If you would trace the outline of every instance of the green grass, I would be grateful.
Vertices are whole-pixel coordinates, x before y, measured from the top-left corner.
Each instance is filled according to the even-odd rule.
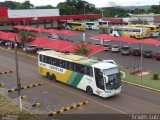
[[[153,74],[157,72],[149,71],[148,70],[149,74],[148,75],[144,75],[142,76],[142,80],[141,82],[141,77],[140,76],[136,76],[132,74],[129,73],[132,71],[123,69],[122,72],[123,70],[126,74],[126,79],[125,77],[124,81],[128,81],[129,82],[134,83],[145,86],[156,89],[160,90],[160,79],[158,80],[153,80]],[[160,73],[158,73],[159,75],[159,79],[160,77]]]

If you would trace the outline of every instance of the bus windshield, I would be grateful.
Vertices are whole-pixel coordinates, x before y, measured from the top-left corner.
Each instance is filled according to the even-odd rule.
[[[121,79],[120,74],[118,70],[118,68],[111,68],[113,69],[108,69],[103,71],[104,73],[105,88],[106,90],[110,90],[119,88],[121,85]]]
[[[86,25],[94,25],[94,23],[86,23]]]

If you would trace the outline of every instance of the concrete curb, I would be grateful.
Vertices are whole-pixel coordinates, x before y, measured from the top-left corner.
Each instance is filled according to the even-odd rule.
[[[41,103],[37,102],[33,104],[32,107],[37,107],[41,105]]]
[[[39,83],[37,84],[29,85],[21,87],[21,89],[26,89],[35,87],[45,84],[43,83]],[[15,88],[8,90],[8,92],[15,92],[19,89],[16,88]]]
[[[20,99],[26,99],[28,97],[25,95],[20,97],[22,98]]]
[[[3,87],[5,84],[4,83],[0,83],[0,87]]]
[[[153,91],[158,92],[160,92],[160,90],[151,88],[149,87],[137,84],[126,81],[123,80],[121,81],[127,84],[128,84],[142,88]]]
[[[72,109],[75,109],[83,105],[89,104],[88,103],[88,101],[84,101],[84,102],[79,103],[69,107],[67,107],[63,109],[61,109],[57,111],[53,112],[47,115],[50,116],[56,116],[58,114],[62,114],[64,112],[68,111]]]
[[[15,71],[13,70],[9,70],[11,71],[0,72],[0,76],[1,75],[12,73]]]

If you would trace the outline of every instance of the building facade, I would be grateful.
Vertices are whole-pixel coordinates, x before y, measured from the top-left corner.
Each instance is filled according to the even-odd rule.
[[[0,28],[3,28],[5,25],[5,29],[11,27],[15,25],[26,25],[38,27],[49,28],[58,28],[60,22],[58,21],[64,20],[68,21],[67,20],[88,19],[93,18],[97,19],[102,15],[98,14],[89,14],[71,15],[65,15],[61,16],[59,13],[59,9],[34,9],[16,10],[11,10],[7,8],[9,7],[0,7]]]

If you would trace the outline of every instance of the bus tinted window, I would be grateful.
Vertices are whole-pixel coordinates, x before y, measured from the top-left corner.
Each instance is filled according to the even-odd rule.
[[[86,23],[86,25],[94,25],[94,23]]]
[[[91,76],[93,76],[93,71],[92,67],[84,65],[73,63],[68,61],[62,60],[55,58],[43,55],[40,55],[39,58],[40,62],[42,62],[53,65],[66,69],[80,73]]]

